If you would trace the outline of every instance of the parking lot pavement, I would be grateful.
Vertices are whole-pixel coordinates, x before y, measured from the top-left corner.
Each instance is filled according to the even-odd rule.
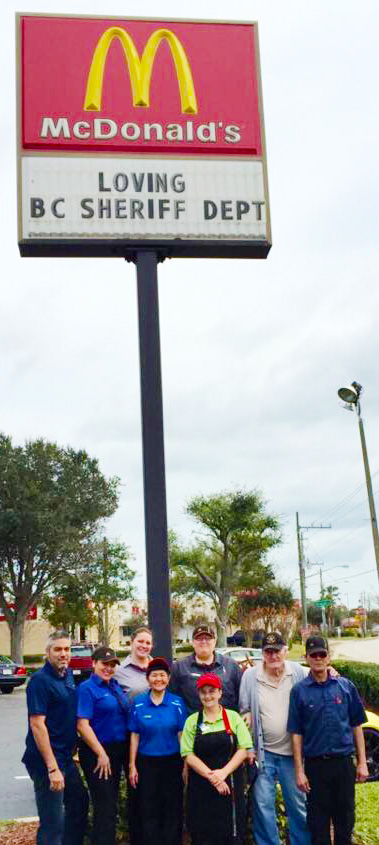
[[[11,695],[0,695],[0,820],[24,817],[36,817],[36,810],[32,784],[21,761],[25,746],[25,740],[27,729],[27,716],[25,686],[14,690]]]

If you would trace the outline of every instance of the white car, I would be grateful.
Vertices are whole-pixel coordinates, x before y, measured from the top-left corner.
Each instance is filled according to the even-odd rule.
[[[237,646],[228,646],[230,647],[218,648],[215,650],[222,655],[230,657],[236,661],[242,668],[246,668],[250,665],[254,665],[262,660],[262,650],[258,648],[248,648]]]

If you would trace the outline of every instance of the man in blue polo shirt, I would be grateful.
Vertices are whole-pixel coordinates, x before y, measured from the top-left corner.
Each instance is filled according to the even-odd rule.
[[[32,676],[27,688],[27,699],[29,726],[26,742],[26,749],[22,759],[33,782],[40,824],[37,836],[37,845],[82,845],[87,822],[88,806],[88,796],[72,756],[76,743],[76,694],[72,672],[68,668],[70,657],[70,639],[64,631],[57,631],[49,636],[46,648],[46,664]]]
[[[307,821],[311,834],[312,845],[330,845],[330,823],[333,822],[335,845],[350,845],[355,819],[355,779],[362,783],[368,776],[362,725],[366,720],[366,715],[355,686],[347,679],[340,676],[333,677],[328,673],[329,655],[327,642],[321,637],[309,637],[306,643],[306,657],[311,670],[308,676],[291,690],[288,726],[292,739],[297,785],[307,796]],[[352,756],[355,752],[357,760],[356,766]]]

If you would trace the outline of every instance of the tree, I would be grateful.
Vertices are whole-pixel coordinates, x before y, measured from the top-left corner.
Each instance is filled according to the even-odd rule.
[[[258,491],[246,492],[237,491],[218,494],[207,497],[199,496],[192,499],[185,510],[201,528],[200,538],[191,546],[183,546],[175,536],[170,535],[169,558],[171,573],[171,589],[173,594],[193,594],[197,591],[210,597],[215,607],[218,645],[225,645],[229,605],[232,597],[239,589],[262,586],[275,578],[271,567],[264,562],[268,551],[281,541],[277,517],[266,513],[265,502]]]
[[[332,603],[327,607],[326,611],[327,621],[328,628],[331,629],[335,627],[335,614],[337,601],[339,600],[339,588],[331,585],[322,588],[320,592],[320,599],[326,599]]]
[[[110,542],[105,538],[96,538],[81,547],[80,560],[76,560],[76,569],[64,575],[63,580],[55,584],[48,596],[43,599],[44,614],[54,626],[63,626],[73,629],[77,623],[83,627],[90,627],[97,624],[98,630],[98,641],[109,646],[111,627],[109,609],[118,601],[133,597],[133,587],[132,582],[135,576],[135,571],[128,568],[131,554],[128,548],[121,542]]]
[[[73,637],[76,624],[83,628],[89,628],[97,624],[97,618],[94,606],[88,595],[87,589],[82,580],[75,572],[65,574],[64,579],[55,585],[55,590],[43,596],[41,602],[44,617],[48,620],[53,628],[67,630]]]
[[[64,448],[41,439],[27,442],[24,447],[13,446],[11,439],[2,434],[0,438],[0,600],[11,635],[11,652],[14,660],[22,661],[24,623],[28,612],[54,584],[58,583],[84,545],[93,535],[101,520],[113,514],[117,507],[119,478],[106,479],[100,471],[97,460],[89,457],[85,451],[76,451],[70,447]]]
[[[258,626],[266,631],[279,630],[286,639],[289,635],[291,630],[297,618],[298,609],[295,603],[291,588],[272,582],[261,589],[249,590],[244,590],[237,594],[233,612],[233,618],[244,632],[247,644],[251,646],[254,630]]]

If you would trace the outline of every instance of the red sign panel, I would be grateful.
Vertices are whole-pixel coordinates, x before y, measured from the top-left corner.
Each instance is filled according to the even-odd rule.
[[[36,620],[37,618],[37,607],[32,607],[28,612],[27,617],[25,617],[29,620]],[[5,616],[3,613],[3,609],[0,605],[0,622],[5,620]],[[15,609],[15,604],[11,602],[8,606],[8,607],[13,610]]]
[[[80,18],[21,15],[20,20],[21,101],[21,145],[24,150],[70,151],[174,154],[178,153],[262,156],[262,131],[260,111],[257,29],[255,24],[241,24],[174,21]]]

